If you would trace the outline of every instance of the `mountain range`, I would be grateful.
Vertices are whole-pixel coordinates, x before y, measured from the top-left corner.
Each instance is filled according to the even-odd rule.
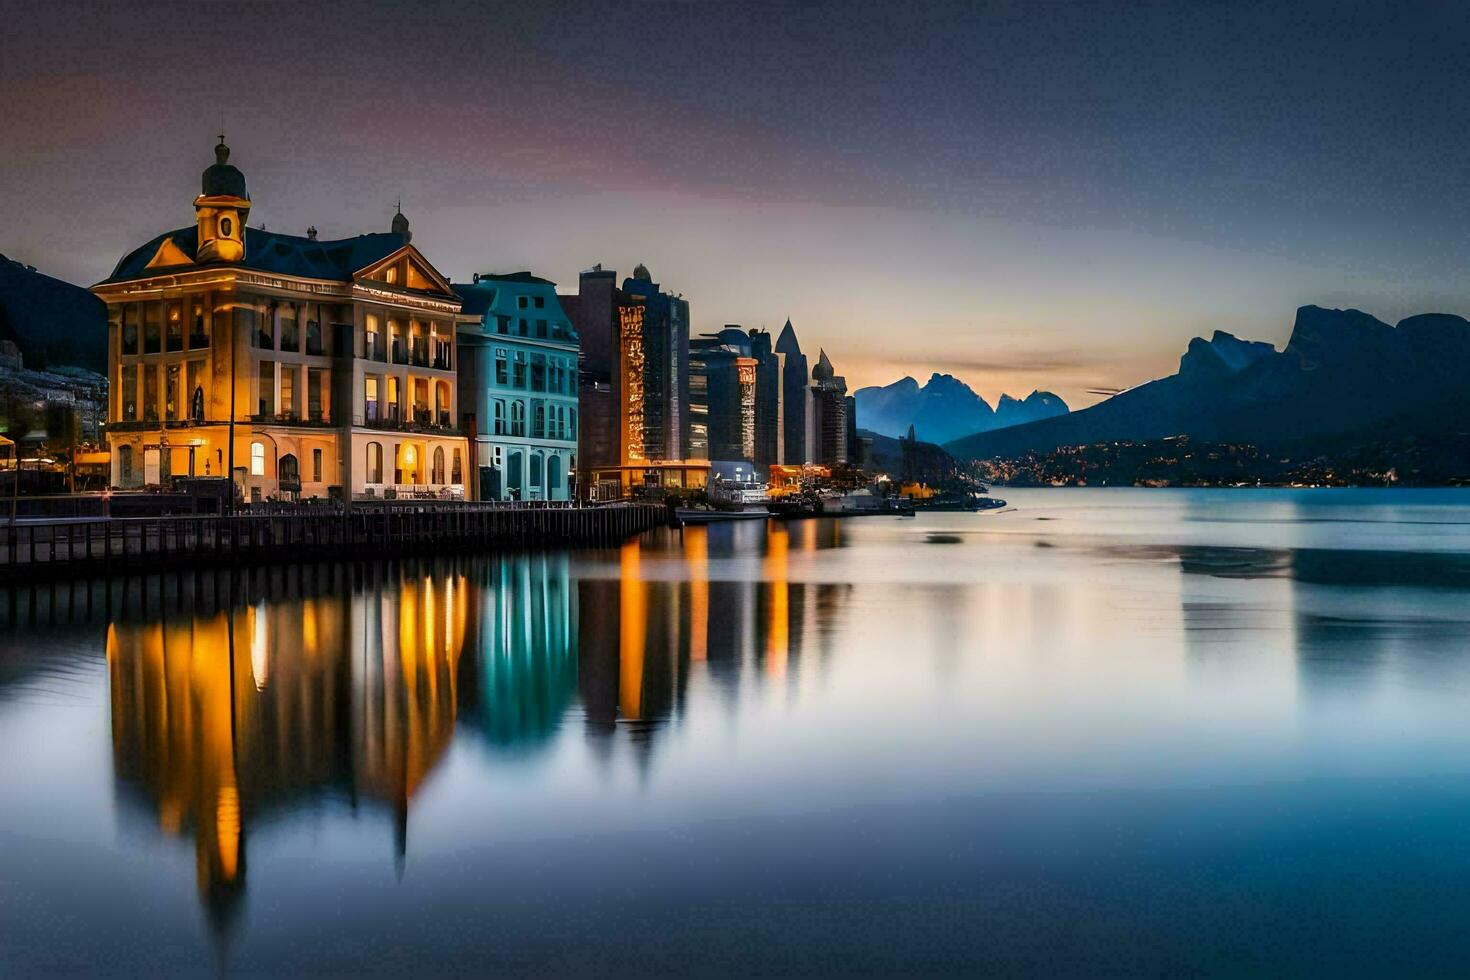
[[[1143,441],[1181,435],[1217,442],[1246,442],[1262,446],[1311,445],[1311,441],[1369,431],[1396,430],[1428,435],[1465,423],[1470,402],[1462,379],[1470,358],[1470,321],[1450,313],[1411,316],[1392,326],[1364,312],[1307,306],[1298,309],[1290,340],[1282,352],[1267,343],[1242,340],[1222,331],[1191,341],[1175,374],[1134,387],[1086,409],[997,431],[978,432],[945,444],[959,458],[1006,457],[1111,441]]]
[[[941,444],[974,433],[1022,424],[1067,413],[1068,408],[1060,397],[1049,392],[1035,391],[1022,400],[1003,394],[994,408],[962,381],[948,374],[934,373],[923,386],[910,376],[888,385],[862,388],[855,392],[859,423],[867,430],[894,437],[906,436],[911,425],[920,440]]]
[[[0,340],[10,340],[21,350],[26,367],[41,369],[62,365],[78,366],[103,374],[107,371],[107,310],[105,304],[88,290],[39,273],[35,269],[0,254]]]

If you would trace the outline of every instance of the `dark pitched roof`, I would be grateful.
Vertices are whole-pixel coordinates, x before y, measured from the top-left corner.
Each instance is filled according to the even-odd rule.
[[[392,233],[373,233],[336,241],[323,241],[247,227],[244,231],[246,254],[241,266],[280,274],[334,281],[350,281],[354,273],[388,256],[406,244],[404,236]],[[175,246],[192,258],[197,252],[197,225],[162,234],[124,256],[105,282],[127,281],[170,270],[164,267],[148,270],[146,266],[166,239],[171,239]]]
[[[454,290],[461,300],[463,313],[475,316],[483,316],[494,302],[497,292],[495,288],[490,286],[482,287],[476,284],[452,283]],[[481,276],[481,281],[485,281],[488,277]]]
[[[555,286],[554,282],[534,275],[527,271],[514,272],[516,273],[498,274],[478,274],[478,280],[483,281],[487,280],[528,284],[537,284]]]

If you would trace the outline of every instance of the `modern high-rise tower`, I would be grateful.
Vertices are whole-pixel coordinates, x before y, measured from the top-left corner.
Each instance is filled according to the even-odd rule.
[[[783,429],[784,433],[781,463],[788,465],[800,465],[812,460],[809,449],[807,410],[810,377],[807,358],[802,352],[792,324],[788,317],[776,341],[774,352],[783,356],[784,362],[781,367],[781,381],[783,408]]]

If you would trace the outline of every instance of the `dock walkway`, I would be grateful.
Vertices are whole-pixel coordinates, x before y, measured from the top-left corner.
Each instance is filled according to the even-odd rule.
[[[339,506],[274,507],[222,516],[94,517],[0,521],[0,580],[13,581],[42,577],[65,577],[180,566],[397,557],[411,554],[615,545],[635,535],[670,523],[669,509],[656,503],[619,503],[591,506],[541,502],[499,503],[413,501],[409,502],[355,502],[349,510]]]

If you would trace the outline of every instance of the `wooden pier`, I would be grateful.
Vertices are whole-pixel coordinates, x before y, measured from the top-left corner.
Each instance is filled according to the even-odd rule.
[[[416,501],[355,503],[351,508],[312,506],[247,511],[225,516],[96,517],[0,522],[0,581],[13,582],[45,577],[68,577],[194,566],[220,566],[271,562],[374,559],[420,554],[537,549],[551,547],[610,547],[638,534],[670,523],[670,510],[657,503],[617,503],[594,506],[534,502],[506,504]]]

